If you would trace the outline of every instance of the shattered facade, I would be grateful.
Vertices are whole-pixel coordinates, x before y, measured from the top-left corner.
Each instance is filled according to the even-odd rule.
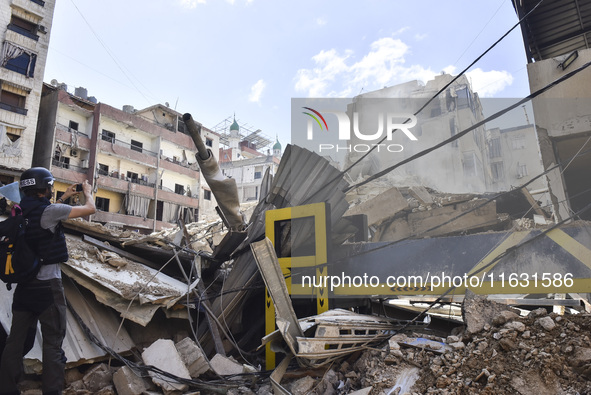
[[[93,221],[148,232],[174,226],[179,217],[186,222],[199,221],[199,215],[214,211],[215,202],[207,186],[201,179],[195,159],[196,150],[193,142],[184,130],[181,115],[165,106],[157,105],[141,110],[135,110],[129,106],[119,110],[102,103],[95,103],[87,98],[85,92],[80,96],[70,94],[59,87],[45,85],[40,115],[39,132],[36,143],[34,166],[42,166],[50,169],[58,181],[56,185],[57,199],[69,184],[81,182],[85,179],[94,180],[98,212],[92,217]],[[203,133],[207,143],[214,149],[218,147],[219,135],[203,127]],[[200,202],[208,202],[200,206]]]
[[[31,167],[34,152],[28,147],[33,147],[34,143],[43,81],[43,77],[49,42],[55,5],[55,0],[40,1],[20,0],[1,0],[0,33],[3,38],[0,65],[0,179],[3,184],[10,184],[25,170]]]

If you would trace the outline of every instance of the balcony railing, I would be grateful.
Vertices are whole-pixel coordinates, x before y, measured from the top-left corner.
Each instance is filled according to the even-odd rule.
[[[26,29],[11,23],[7,26],[8,30],[10,30],[34,40],[37,41],[39,40],[39,36],[36,34]]]
[[[77,166],[54,159],[52,161],[52,166],[65,169],[74,171],[80,173],[86,173],[88,170],[88,168]]]
[[[101,138],[103,140],[119,146],[122,146],[127,148],[153,157],[157,157],[157,153],[148,150],[143,148],[144,147],[139,147],[130,143],[125,142],[120,140],[118,140],[110,136],[102,135]]]
[[[23,115],[27,115],[28,110],[24,108],[18,107],[4,103],[0,102],[0,108],[5,110],[9,111]]]
[[[109,172],[99,168],[98,173],[100,175],[105,176],[126,181],[145,186],[152,188],[155,188],[156,184],[140,178],[130,178],[128,177],[124,174],[120,174],[116,171],[113,171]]]
[[[60,129],[67,132],[72,133],[72,132],[80,136],[82,136],[88,138],[89,138],[88,134],[75,129],[69,127],[65,125],[61,124],[58,123],[57,125],[59,129]]]

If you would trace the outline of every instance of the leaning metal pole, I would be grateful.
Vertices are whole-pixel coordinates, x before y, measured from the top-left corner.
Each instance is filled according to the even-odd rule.
[[[243,231],[246,225],[244,217],[240,211],[240,207],[237,187],[235,179],[229,178],[223,175],[213,154],[205,145],[201,136],[201,124],[196,123],[190,113],[183,114],[183,120],[194,142],[198,152],[195,156],[202,173],[216,200],[218,206],[229,228],[233,231]]]

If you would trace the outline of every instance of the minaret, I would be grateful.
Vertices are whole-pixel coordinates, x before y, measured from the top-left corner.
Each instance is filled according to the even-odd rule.
[[[239,159],[238,155],[240,151],[239,147],[240,137],[239,130],[240,128],[238,124],[235,119],[235,114],[234,116],[234,122],[231,124],[230,129],[229,143],[229,147],[232,151],[232,156],[231,160],[233,161]]]
[[[281,155],[282,147],[278,140],[278,136],[276,136],[276,142],[273,147],[273,156],[279,158],[281,158]]]

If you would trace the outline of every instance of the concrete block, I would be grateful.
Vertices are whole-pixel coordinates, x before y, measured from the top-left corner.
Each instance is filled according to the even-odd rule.
[[[425,187],[421,186],[413,186],[408,189],[409,194],[423,204],[430,205],[428,204],[433,204],[434,202],[432,197]]]
[[[217,354],[211,359],[210,363],[212,368],[217,374],[222,376],[227,375],[231,375],[240,374],[244,372],[243,365],[231,359],[220,354]]]
[[[149,387],[148,383],[141,377],[136,375],[129,367],[123,366],[114,373],[113,378],[113,383],[115,386],[116,390],[119,395],[139,395],[146,391]]]
[[[111,384],[113,377],[113,373],[111,369],[105,364],[99,364],[92,368],[83,376],[82,380],[86,388],[90,391],[94,393]]]
[[[350,208],[344,215],[367,214],[368,221],[368,225],[374,225],[404,209],[408,208],[408,202],[398,190],[396,187],[389,189],[377,196],[368,200],[362,202]]]
[[[182,378],[191,379],[190,374],[183,362],[172,340],[166,339],[159,339],[143,351],[142,358],[145,364],[154,366],[162,370]],[[153,382],[162,388],[165,392],[170,391],[184,391],[189,387],[185,384],[174,382],[169,377],[163,377],[156,373],[150,372]]]
[[[492,201],[481,207],[458,218],[456,217],[482,204],[487,200],[484,199],[479,199],[453,206],[438,207],[428,211],[424,211],[409,213],[407,218],[411,231],[412,235],[430,236],[434,236],[463,231],[493,225],[498,221],[496,210],[496,203]],[[431,228],[444,223],[453,219],[454,220],[434,230],[427,232]]]
[[[181,357],[191,376],[191,377],[195,378],[209,370],[209,365],[205,357],[195,341],[188,337],[175,344],[175,346]]]

